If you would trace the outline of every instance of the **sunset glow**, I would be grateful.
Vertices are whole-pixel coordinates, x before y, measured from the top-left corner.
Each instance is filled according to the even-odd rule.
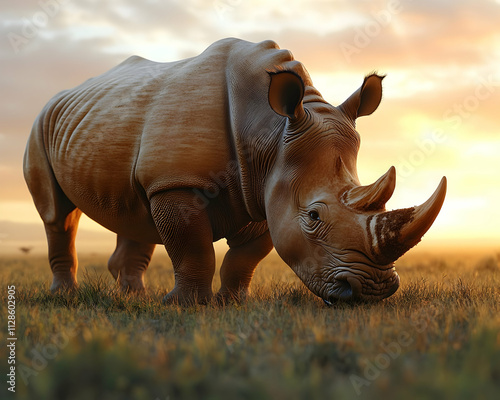
[[[217,39],[232,36],[256,42],[270,38],[292,53],[307,68],[316,87],[328,102],[337,106],[361,85],[364,75],[374,71],[385,75],[382,105],[373,115],[359,119],[357,127],[362,139],[358,160],[358,174],[362,184],[372,183],[394,165],[398,174],[395,194],[388,204],[388,209],[410,207],[423,202],[433,193],[443,175],[448,178],[448,193],[441,212],[422,242],[422,247],[457,246],[500,246],[500,77],[500,2],[496,0],[437,1],[287,1],[248,1],[237,0],[148,2],[118,1],[84,3],[58,0],[42,2],[32,1],[2,2],[0,54],[1,58],[0,155],[0,252],[15,251],[20,242],[15,226],[22,229],[38,226],[43,239],[43,229],[22,176],[22,156],[32,123],[45,104],[54,94],[102,73],[134,54],[157,61],[171,61],[196,55]],[[82,219],[81,228],[102,232],[103,228],[87,219]],[[112,250],[113,236],[109,234],[107,245]],[[37,236],[28,235],[26,241],[36,241]]]

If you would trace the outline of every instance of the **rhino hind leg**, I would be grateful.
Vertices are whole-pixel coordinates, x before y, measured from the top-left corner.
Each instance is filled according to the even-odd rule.
[[[187,189],[183,190],[172,190],[159,193],[153,196],[150,201],[152,215],[159,234],[170,257],[173,265],[175,280],[175,287],[163,299],[164,304],[177,304],[185,306],[196,304],[206,304],[212,297],[212,282],[215,269],[215,255],[213,245],[213,236],[211,224],[206,209],[198,206],[196,194],[193,190]]]
[[[144,274],[147,269],[155,248],[155,244],[137,242],[126,238],[117,234],[117,242],[115,250],[108,262],[108,269],[116,280],[122,290],[140,293],[145,291],[144,278]]]
[[[77,272],[78,264],[75,243],[75,239],[81,212],[65,195],[58,183],[45,153],[41,123],[35,125],[29,139],[24,158],[24,176],[38,212],[44,224],[48,245],[48,253],[50,265],[53,275],[53,281],[50,288],[53,293],[62,290],[71,290],[77,287]]]
[[[78,262],[75,241],[81,211],[76,208],[60,219],[60,220],[53,223],[44,223],[48,245],[50,266],[53,274],[53,280],[50,289],[53,293],[61,291],[70,291],[77,288],[77,276]]]
[[[231,246],[224,258],[220,271],[221,283],[221,287],[217,294],[217,298],[219,302],[233,301],[240,302],[248,296],[250,283],[258,263],[272,250],[273,246],[269,231],[258,237],[245,243],[235,246]]]

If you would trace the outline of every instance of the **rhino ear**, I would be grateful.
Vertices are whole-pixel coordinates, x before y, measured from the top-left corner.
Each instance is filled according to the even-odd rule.
[[[278,114],[289,118],[290,119],[297,119],[303,112],[302,102],[304,95],[304,85],[303,80],[293,72],[285,71],[274,73],[270,73],[271,80],[270,82],[268,98],[271,108]]]
[[[372,74],[364,78],[363,85],[338,107],[353,121],[358,117],[372,114],[376,110],[380,103],[382,96],[382,79],[386,76],[380,76],[376,74]]]

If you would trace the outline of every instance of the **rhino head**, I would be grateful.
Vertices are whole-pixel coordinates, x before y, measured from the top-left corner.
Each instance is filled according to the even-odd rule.
[[[435,193],[423,205],[386,212],[385,205],[392,195],[395,187],[396,172],[394,167],[374,183],[367,186],[361,186],[357,176],[356,161],[361,139],[355,129],[355,122],[358,117],[373,113],[379,105],[382,95],[382,77],[375,74],[366,77],[361,87],[337,108],[326,103],[312,86],[305,87],[301,77],[291,72],[272,73],[268,100],[272,109],[287,119],[275,163],[265,185],[264,198],[268,226],[276,251],[312,292],[319,296],[328,304],[335,300],[374,301],[383,299],[393,294],[399,288],[399,278],[393,263],[417,243],[430,227],[440,211],[446,192],[446,177],[442,179]]]

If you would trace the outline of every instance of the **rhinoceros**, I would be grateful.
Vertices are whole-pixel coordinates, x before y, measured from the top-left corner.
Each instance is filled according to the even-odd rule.
[[[245,298],[256,266],[274,247],[280,256],[312,292],[329,304],[335,301],[377,301],[394,294],[400,283],[393,262],[419,242],[440,211],[447,190],[444,176],[434,194],[420,206],[386,212],[385,205],[394,191],[396,173],[393,167],[372,185],[361,186],[355,166],[361,139],[355,128],[356,118],[374,113],[382,98],[382,77],[374,73],[365,77],[361,87],[338,107],[328,104],[314,87],[305,66],[271,40],[255,43],[232,38],[215,42],[200,55],[175,62],[156,63],[134,55],[107,72],[53,97],[36,118],[25,151],[24,176],[46,230],[50,265],[53,275],[52,292],[77,288],[75,237],[81,212],[118,235],[116,248],[109,260],[108,269],[124,290],[144,291],[144,275],[156,244],[164,244],[173,264],[176,286],[163,298],[165,303],[193,304],[207,302],[213,297],[212,282],[215,270],[214,241],[226,237],[229,248],[221,265],[219,299]]]

